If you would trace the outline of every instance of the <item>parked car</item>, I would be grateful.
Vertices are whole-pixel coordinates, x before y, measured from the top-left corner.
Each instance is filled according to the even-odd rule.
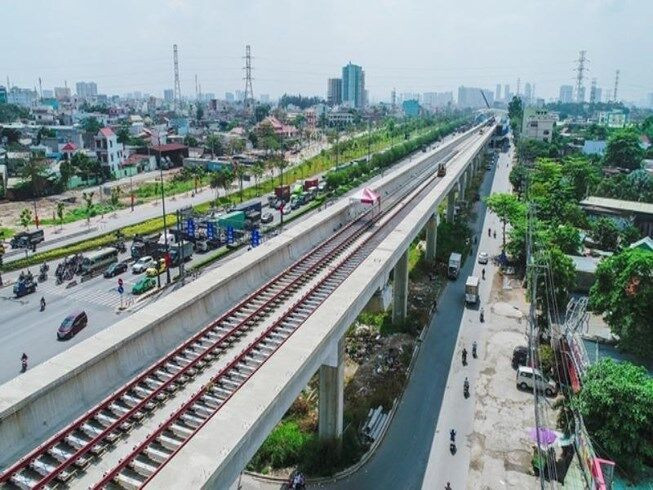
[[[85,311],[78,311],[67,316],[63,321],[57,331],[57,339],[62,340],[71,338],[84,328],[86,327],[88,319]]]
[[[282,214],[287,215],[291,213],[292,211],[292,209],[290,205],[285,205],[282,210]]]
[[[479,252],[478,257],[478,263],[481,264],[487,264],[489,259],[488,253],[486,252]]]
[[[156,286],[156,280],[153,278],[145,276],[140,279],[136,282],[132,288],[132,294],[139,295],[144,293]]]
[[[154,260],[152,256],[144,256],[139,259],[134,263],[132,267],[132,273],[137,274],[144,272],[150,267],[154,265]]]
[[[553,396],[557,390],[556,384],[552,380],[546,379],[540,371],[531,367],[526,366],[522,366],[518,368],[516,379],[516,384],[518,388],[523,389],[529,388],[544,392],[546,396]]]
[[[512,361],[512,365],[513,369],[517,369],[520,366],[527,365],[528,355],[528,348],[524,346],[518,346],[513,349]]]
[[[155,261],[151,266],[146,269],[146,276],[151,277],[155,277],[160,274],[166,271],[167,267],[165,259],[161,258],[162,259],[159,259],[158,269]]]
[[[269,213],[263,213],[261,217],[261,223],[266,224],[270,223],[273,221],[273,217],[272,213],[271,213],[267,212]]]
[[[127,262],[117,262],[112,264],[105,270],[104,275],[105,278],[109,278],[114,277],[127,271],[128,267]]]

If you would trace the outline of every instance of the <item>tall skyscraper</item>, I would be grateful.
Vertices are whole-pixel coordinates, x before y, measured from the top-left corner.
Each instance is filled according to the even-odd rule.
[[[504,99],[506,102],[510,102],[511,99],[510,86],[509,84],[505,84],[504,87]]]
[[[532,87],[530,83],[528,82],[525,83],[524,93],[524,97],[526,102],[530,102],[530,101],[532,97]]]
[[[342,79],[338,78],[329,78],[327,85],[327,104],[332,105],[338,105],[342,103]]]
[[[481,92],[484,94],[488,104],[492,107],[494,100],[494,93],[490,90],[473,87],[460,86],[458,90],[458,107],[463,108],[485,108],[486,104]]]
[[[235,100],[234,94],[231,92],[226,92],[225,94],[225,98],[226,102],[231,103],[233,103]]]
[[[559,96],[559,101],[562,103],[571,103],[573,100],[573,86],[569,85],[563,85],[560,87]]]
[[[94,82],[86,82],[82,81],[76,83],[76,93],[78,97],[86,98],[97,97],[97,84]]]
[[[165,102],[173,102],[174,100],[174,90],[172,89],[164,89],[164,98]]]
[[[364,72],[361,66],[355,65],[350,62],[349,64],[342,68],[342,103],[355,108],[363,108],[365,104],[365,87]]]
[[[495,100],[498,101],[501,99],[501,84],[497,84],[496,86],[495,95]]]

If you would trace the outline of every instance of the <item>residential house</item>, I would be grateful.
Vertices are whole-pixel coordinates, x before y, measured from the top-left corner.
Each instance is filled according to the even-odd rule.
[[[117,136],[110,127],[104,127],[98,131],[94,141],[95,143],[94,148],[101,165],[109,168],[110,172],[115,175],[119,173],[119,170],[124,160],[124,149],[122,144],[117,142]]]
[[[626,124],[626,116],[624,112],[619,110],[613,110],[611,111],[602,111],[598,113],[598,124],[604,126],[612,128],[623,128]]]
[[[257,125],[259,132],[263,126],[270,126],[276,135],[283,139],[292,138],[296,137],[299,131],[294,126],[286,124],[280,121],[274,116],[268,116],[262,121]]]
[[[607,142],[604,140],[585,140],[581,152],[586,155],[593,155],[604,156],[607,146]]]
[[[649,203],[621,200],[591,196],[580,202],[580,206],[585,210],[589,217],[610,217],[621,228],[631,223],[641,230],[643,235],[653,237],[653,204]]]
[[[546,142],[550,142],[553,135],[553,129],[556,119],[553,114],[549,113],[546,109],[531,107],[526,107],[523,112],[522,131],[522,136],[525,138],[535,139]]]

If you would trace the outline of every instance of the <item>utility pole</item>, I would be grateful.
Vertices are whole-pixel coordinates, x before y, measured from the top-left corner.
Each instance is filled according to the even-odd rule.
[[[618,87],[620,73],[620,71],[621,70],[617,69],[615,74],[615,78],[613,96],[613,101],[617,103]]]
[[[175,112],[181,108],[181,96],[179,76],[178,57],[177,45],[175,43],[173,46],[173,53],[174,75],[174,108]]]
[[[39,86],[39,98],[41,99],[43,98],[42,91],[42,82],[41,77],[38,78]]]
[[[245,82],[244,106],[246,113],[251,114],[253,110],[254,100],[253,90],[252,85],[252,77],[251,52],[250,45],[246,45],[245,62],[245,66],[242,68],[245,70],[245,74],[244,78]]]
[[[368,120],[368,127],[367,156],[368,163],[371,159],[371,117],[369,117]]]
[[[585,64],[590,62],[586,57],[586,51],[582,49],[579,53],[578,65],[575,71],[577,72],[576,83],[576,101],[580,103],[584,102],[584,87],[583,83],[584,79],[584,74],[588,69]]]

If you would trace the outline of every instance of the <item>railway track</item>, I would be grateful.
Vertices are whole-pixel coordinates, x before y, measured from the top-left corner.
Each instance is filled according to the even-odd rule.
[[[134,428],[183,390],[186,385],[221,359],[234,354],[240,340],[265,325],[262,332],[206,383],[139,444],[96,484],[94,488],[110,487],[139,488],[146,484],[156,473],[228,400],[350,274],[376,245],[380,231],[437,180],[433,175],[420,185],[415,178],[409,189],[400,189],[395,196],[386,196],[387,202],[397,201],[390,208],[373,218],[367,213],[336,231],[331,238],[303,256],[290,266],[143,372],[12,466],[0,476],[0,483],[18,488],[52,488],[68,485],[75,476],[109,451]],[[292,305],[280,313],[290,300]]]

